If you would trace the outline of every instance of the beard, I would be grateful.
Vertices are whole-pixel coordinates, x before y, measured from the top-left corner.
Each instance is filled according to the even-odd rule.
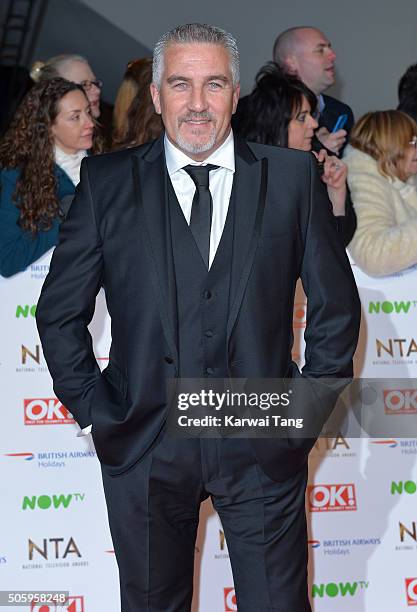
[[[179,148],[185,152],[191,154],[199,154],[210,150],[214,147],[216,140],[215,120],[212,114],[204,111],[200,113],[189,113],[186,115],[179,118],[176,133],[176,142]],[[212,122],[210,133],[205,138],[205,140],[199,142],[194,141],[190,141],[183,136],[180,132],[180,128],[182,124],[193,120],[203,120],[208,120]],[[195,128],[192,132],[195,136],[200,136],[200,128],[196,125]]]

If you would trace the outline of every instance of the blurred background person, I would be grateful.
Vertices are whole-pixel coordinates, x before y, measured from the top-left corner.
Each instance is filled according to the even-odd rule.
[[[140,145],[156,138],[163,132],[162,118],[155,112],[150,92],[150,86],[152,79],[152,58],[141,58],[129,62],[116,98],[113,116],[113,126],[112,149],[120,149]]]
[[[48,59],[46,62],[38,61],[33,64],[30,75],[34,82],[40,82],[60,77],[82,86],[90,103],[91,113],[94,118],[98,121],[99,130],[96,130],[97,145],[94,147],[95,153],[101,151],[106,143],[107,147],[111,141],[112,106],[105,103],[101,100],[101,91],[103,84],[102,80],[98,79],[95,75],[88,61],[83,56],[74,54],[62,54]]]
[[[318,124],[316,117],[317,97],[299,78],[284,73],[278,64],[270,62],[259,71],[254,89],[246,99],[245,112],[240,115],[238,126],[234,126],[236,132],[249,141],[307,151],[312,151],[312,140]],[[336,157],[328,154],[324,149],[316,154],[322,173],[322,181],[326,184],[329,198],[331,202],[338,230],[345,245],[349,243],[355,231],[356,219],[346,184],[347,166]]]
[[[318,101],[317,108],[319,112],[318,121],[318,128],[314,134],[319,143],[318,148],[323,146],[330,151],[338,155],[342,153],[346,140],[354,122],[352,109],[345,103],[324,93],[335,81],[336,72],[335,67],[336,54],[330,42],[323,32],[313,27],[302,27],[298,26],[286,30],[276,37],[273,49],[273,58],[285,71],[298,77],[309,89],[313,91]],[[346,115],[346,122],[343,128],[333,131],[338,120],[342,115]]]
[[[34,85],[20,105],[10,126],[0,144],[0,275],[7,277],[24,270],[51,248],[57,244],[59,224],[67,212],[80,177],[80,164],[92,146],[94,126],[89,103],[84,90],[80,85],[57,77]]]
[[[357,216],[357,229],[349,248],[357,265],[369,275],[380,276],[395,273],[417,263],[417,126],[416,122],[406,114],[397,110],[368,112],[359,120],[352,130],[350,144],[346,149],[344,160],[348,166],[348,181]]]
[[[399,103],[397,109],[406,113],[416,121],[417,121],[417,64],[414,64],[408,67],[408,68],[401,78],[398,85],[398,93]]]

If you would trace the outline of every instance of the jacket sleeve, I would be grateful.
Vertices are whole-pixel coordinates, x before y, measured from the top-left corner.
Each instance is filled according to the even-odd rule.
[[[310,159],[310,206],[305,238],[305,247],[301,271],[301,278],[304,290],[307,296],[307,324],[305,334],[306,349],[303,375],[315,377],[351,377],[353,372],[352,361],[358,338],[360,318],[360,303],[350,264],[341,241],[334,227],[334,220],[325,188],[320,179],[313,159]]]
[[[348,178],[357,217],[357,230],[348,248],[358,266],[369,275],[380,276],[391,274],[411,266],[417,262],[417,217],[410,218],[407,222],[400,224],[396,223],[394,197],[412,198],[415,206],[417,205],[417,191],[410,185],[405,185],[403,189],[397,191],[386,178],[380,175],[375,175],[370,172],[349,168]]]
[[[347,188],[346,198],[345,203],[345,214],[340,216],[335,217],[337,226],[337,230],[344,246],[347,247],[351,241],[356,230],[357,224],[357,220],[355,210],[353,206],[349,188]]]
[[[19,174],[17,170],[2,170],[1,175],[0,206],[0,274],[5,277],[9,277],[25,269],[50,249],[57,244],[58,238],[59,219],[54,220],[50,229],[46,231],[39,231],[34,235],[30,232],[24,230],[18,225],[19,215],[19,210],[12,198],[15,191]]]
[[[309,172],[310,178],[309,208],[308,217],[304,230],[304,252],[300,275],[307,298],[307,323],[305,333],[305,363],[301,375],[294,363],[291,374],[295,379],[292,404],[296,414],[304,419],[303,434],[308,440],[299,439],[294,442],[294,446],[302,444],[307,452],[311,447],[333,409],[339,395],[350,381],[353,374],[353,357],[359,336],[360,314],[360,302],[351,267],[341,240],[334,228],[334,219],[326,189],[320,179],[313,159],[311,159]]]
[[[61,225],[59,244],[53,254],[49,273],[44,284],[39,302],[37,306],[36,319],[45,357],[54,383],[54,392],[83,428],[90,424],[90,406],[95,385],[100,376],[100,371],[94,356],[91,336],[87,327],[94,313],[95,299],[102,283],[102,257],[101,240],[97,225],[89,181],[87,160],[83,160],[81,170],[81,180],[67,218]]]

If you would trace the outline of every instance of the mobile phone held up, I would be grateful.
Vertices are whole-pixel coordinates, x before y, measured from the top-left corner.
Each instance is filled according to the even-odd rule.
[[[348,118],[347,114],[340,114],[332,130],[332,133],[334,133],[340,129],[343,129],[346,123]]]

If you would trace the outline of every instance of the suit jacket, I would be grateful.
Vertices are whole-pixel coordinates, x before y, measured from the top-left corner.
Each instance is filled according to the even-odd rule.
[[[164,380],[178,376],[178,349],[176,345],[175,308],[172,253],[165,210],[166,169],[162,138],[140,147],[82,160],[82,178],[68,217],[61,227],[60,238],[37,308],[37,324],[57,395],[82,427],[93,424],[93,437],[103,468],[112,474],[122,473],[147,453],[163,428],[169,410]],[[235,139],[235,170],[234,185],[237,207],[234,229],[229,313],[226,324],[229,374],[234,377],[273,378],[300,374],[291,360],[293,305],[296,282],[300,274],[308,297],[307,351],[303,377],[350,377],[359,324],[359,301],[349,262],[335,230],[331,206],[310,153],[251,144]],[[107,305],[112,321],[112,342],[108,367],[100,374],[87,326],[93,316],[96,295],[102,285],[105,289]],[[306,448],[292,448],[277,440],[261,441],[259,457],[267,472],[280,479],[300,468],[306,458]]]

